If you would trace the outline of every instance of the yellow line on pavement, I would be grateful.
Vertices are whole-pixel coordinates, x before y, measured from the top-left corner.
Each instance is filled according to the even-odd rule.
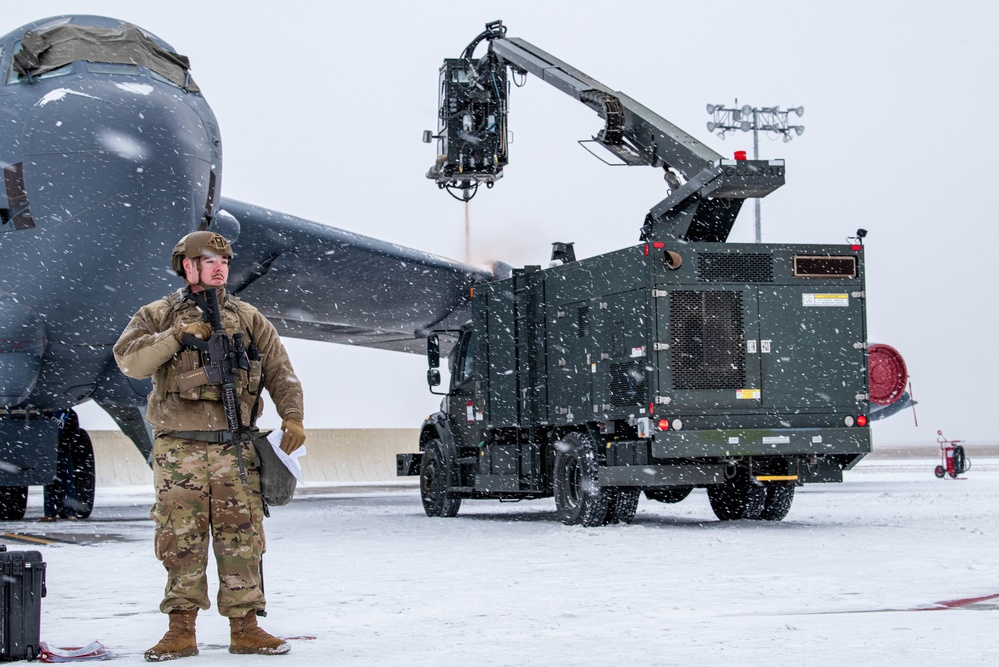
[[[59,541],[21,534],[3,532],[5,533],[0,533],[0,537],[32,543],[51,545],[60,543]]]

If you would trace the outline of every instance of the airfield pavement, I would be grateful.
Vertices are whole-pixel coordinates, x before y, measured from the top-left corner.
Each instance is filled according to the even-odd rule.
[[[813,665],[958,665],[999,663],[999,570],[999,459],[968,448],[973,467],[961,480],[935,479],[932,471],[939,457],[867,458],[842,483],[800,487],[789,516],[782,522],[716,522],[702,490],[676,506],[642,500],[634,524],[587,529],[560,525],[551,499],[516,503],[466,501],[456,519],[430,519],[424,515],[413,479],[372,484],[307,482],[291,505],[273,509],[267,524],[266,587],[270,614],[261,624],[270,631],[291,638],[293,651],[281,664],[336,665],[769,665],[779,661]],[[91,520],[40,524],[41,494],[34,488],[25,521],[5,523],[0,541],[15,549],[39,549],[47,563],[48,594],[42,604],[42,639],[56,646],[79,646],[98,638],[116,654],[119,664],[141,664],[143,651],[165,631],[165,618],[157,610],[165,575],[152,553],[151,489],[143,484],[100,488]],[[199,616],[201,655],[183,664],[230,665],[225,621],[211,610]]]

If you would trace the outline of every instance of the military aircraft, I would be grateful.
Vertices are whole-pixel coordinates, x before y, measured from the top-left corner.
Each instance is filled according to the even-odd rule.
[[[285,336],[410,352],[423,352],[422,338],[433,328],[456,328],[469,317],[468,287],[493,278],[492,273],[442,258],[222,197],[222,147],[217,123],[210,106],[192,78],[188,60],[155,35],[123,21],[95,16],[60,16],[28,24],[0,38],[0,160],[5,188],[0,188],[0,394],[0,520],[24,517],[28,486],[54,483],[58,513],[86,517],[93,506],[94,468],[89,438],[79,427],[71,408],[90,399],[102,407],[148,458],[153,438],[143,416],[150,383],[127,379],[117,370],[111,348],[137,308],[179,287],[166,259],[177,240],[190,231],[212,229],[233,240],[237,257],[230,276],[230,290],[254,303]]]

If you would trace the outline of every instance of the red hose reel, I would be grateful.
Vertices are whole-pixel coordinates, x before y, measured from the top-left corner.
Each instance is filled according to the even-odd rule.
[[[883,344],[871,344],[868,349],[868,359],[870,402],[879,405],[890,405],[899,399],[904,392],[908,381],[908,375],[905,362],[900,353],[891,346]]]

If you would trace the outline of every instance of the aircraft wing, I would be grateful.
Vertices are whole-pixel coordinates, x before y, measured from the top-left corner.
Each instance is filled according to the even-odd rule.
[[[241,228],[234,249],[236,256],[230,276],[230,291],[253,304],[270,319],[282,336],[417,353],[426,352],[422,339],[434,328],[457,328],[470,318],[470,287],[494,278],[490,272],[423,252],[223,197],[220,207],[236,218]]]

